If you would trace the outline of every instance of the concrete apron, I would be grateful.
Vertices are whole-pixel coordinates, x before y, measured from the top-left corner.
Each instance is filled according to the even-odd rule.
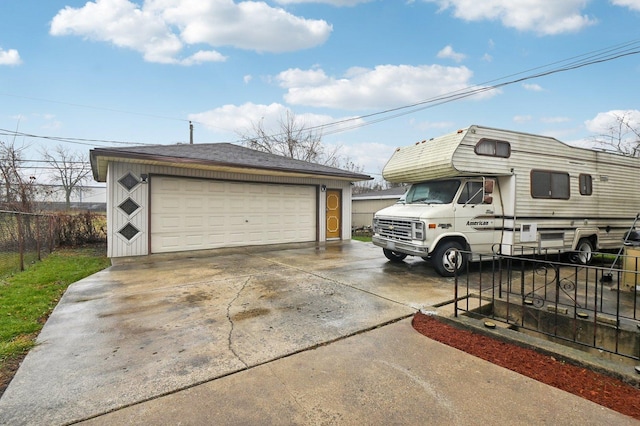
[[[389,264],[378,249],[369,244],[346,242],[320,246],[305,245],[200,253],[197,257],[155,256],[114,266],[71,285],[38,337],[38,346],[31,351],[0,401],[0,424],[63,424],[89,418],[216,379],[410,316],[418,309],[452,298],[452,283],[437,277],[428,264],[420,260],[400,265]]]

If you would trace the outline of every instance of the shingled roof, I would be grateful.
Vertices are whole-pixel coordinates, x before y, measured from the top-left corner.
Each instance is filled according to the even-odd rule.
[[[105,181],[108,161],[127,162],[186,168],[194,168],[243,173],[255,173],[273,174],[289,176],[306,176],[329,177],[336,179],[354,181],[371,180],[370,176],[323,165],[317,164],[259,151],[228,143],[212,143],[208,144],[151,145],[131,147],[97,148],[90,150],[90,158],[94,178],[98,181]]]

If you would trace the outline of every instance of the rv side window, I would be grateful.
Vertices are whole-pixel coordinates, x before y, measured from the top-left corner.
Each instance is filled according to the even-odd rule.
[[[467,182],[463,188],[459,198],[457,202],[459,204],[479,204],[483,202],[483,182]]]
[[[510,146],[509,142],[497,140],[483,138],[476,144],[475,149],[475,153],[478,155],[492,156],[496,157],[509,158],[510,156]]]
[[[592,195],[593,190],[592,185],[592,176],[588,174],[580,174],[579,177],[579,182],[580,194],[583,195]]]
[[[540,171],[535,170],[531,172],[531,194],[533,198],[562,199],[570,199],[569,178],[569,174],[562,172]]]

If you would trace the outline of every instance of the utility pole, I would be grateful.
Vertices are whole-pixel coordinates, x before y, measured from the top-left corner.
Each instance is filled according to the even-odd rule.
[[[193,125],[191,121],[189,121],[190,137],[190,144],[193,144]]]

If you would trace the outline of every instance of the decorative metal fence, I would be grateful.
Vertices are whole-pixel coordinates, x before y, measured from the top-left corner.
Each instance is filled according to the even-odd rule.
[[[460,312],[479,317],[491,318],[507,324],[511,328],[571,346],[588,350],[592,349],[636,360],[640,359],[640,256],[637,251],[630,254],[626,252],[618,256],[594,254],[594,262],[590,265],[577,265],[566,262],[558,256],[537,256],[517,257],[500,255],[486,256],[481,263],[468,265],[466,273],[455,277],[455,302],[456,316]]]

